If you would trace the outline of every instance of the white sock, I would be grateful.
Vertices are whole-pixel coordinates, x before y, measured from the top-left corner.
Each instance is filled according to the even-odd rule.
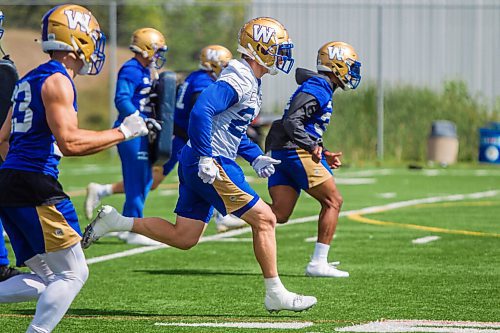
[[[311,261],[318,262],[327,262],[328,260],[328,255],[330,247],[330,245],[325,244],[317,242],[316,243],[315,248]]]
[[[101,185],[98,190],[98,194],[99,198],[103,198],[109,196],[113,194],[112,185],[113,184],[103,184],[105,185]]]
[[[127,217],[120,214],[118,214],[116,221],[116,230],[112,230],[115,231],[131,231],[134,223],[134,218],[132,217]]]
[[[264,278],[264,281],[266,290],[266,294],[278,294],[282,292],[286,292],[287,290],[286,289],[280,280],[279,276],[271,278]]]

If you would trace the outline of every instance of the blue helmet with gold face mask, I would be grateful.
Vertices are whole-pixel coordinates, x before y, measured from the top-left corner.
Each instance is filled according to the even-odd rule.
[[[79,72],[80,75],[95,75],[99,73],[104,65],[105,57],[104,51],[105,43],[105,36],[101,31],[98,23],[96,19],[89,10],[84,7],[77,5],[68,4],[54,7],[47,12],[42,19],[42,48],[44,52],[48,53],[52,51],[65,51],[74,52],[79,59],[83,61],[83,65]]]

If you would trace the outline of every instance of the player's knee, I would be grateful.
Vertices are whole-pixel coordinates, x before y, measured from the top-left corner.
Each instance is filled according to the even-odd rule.
[[[289,219],[291,214],[291,212],[275,211],[276,219],[277,223],[282,224],[287,223]]]
[[[258,217],[258,223],[253,227],[263,231],[266,231],[270,229],[274,229],[276,225],[277,221],[275,214],[270,211],[268,212],[262,212]]]
[[[341,208],[343,203],[343,197],[337,190],[329,195],[324,198],[321,203],[324,208],[329,209],[333,209],[339,211],[340,211]]]
[[[197,245],[199,239],[193,238],[187,238],[189,239],[184,239],[178,242],[178,243],[176,247],[182,250],[188,250]]]

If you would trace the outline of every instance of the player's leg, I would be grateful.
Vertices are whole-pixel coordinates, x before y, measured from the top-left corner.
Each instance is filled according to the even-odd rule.
[[[88,278],[88,269],[80,242],[66,249],[53,252],[49,252],[41,255],[42,259],[54,274],[46,288],[41,294],[37,303],[35,315],[30,325],[34,332],[51,332],[63,317],[69,308],[74,299],[81,289]]]
[[[288,222],[289,218],[292,213],[298,199],[299,195],[296,189],[290,186],[286,185],[277,185],[269,187],[269,191],[272,201],[271,208],[277,219],[277,223],[284,223]]]
[[[152,183],[152,167],[148,157],[148,141],[146,137],[142,137],[118,144],[118,149],[122,163],[122,171],[124,183],[125,195],[125,202],[123,208],[123,215],[130,217],[143,217],[143,211],[146,198]],[[159,245],[159,243],[141,235],[128,233],[126,241],[131,244],[150,246]]]
[[[333,177],[330,177],[322,183],[305,190],[321,204],[321,209],[318,222],[318,230],[317,241],[315,245],[315,249],[311,260],[306,269],[306,274],[310,276],[335,277],[349,277],[348,272],[342,271],[336,268],[334,264],[328,264],[328,256],[330,245],[336,230],[339,215],[343,201],[343,199],[336,185]]]
[[[20,273],[19,272],[18,270],[14,268],[9,266],[8,252],[5,244],[3,227],[2,226],[2,222],[0,218],[0,282],[4,281]]]
[[[268,178],[268,188],[272,201],[271,208],[277,219],[277,223],[286,223],[292,213],[300,194],[301,187],[298,183],[297,178],[302,176],[300,169],[300,161],[295,151],[291,149],[275,150],[271,151],[272,157],[281,161],[281,163],[275,166],[275,173]]]

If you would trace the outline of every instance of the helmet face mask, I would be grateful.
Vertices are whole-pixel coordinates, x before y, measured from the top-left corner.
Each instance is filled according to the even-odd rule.
[[[293,43],[291,41],[285,28],[281,23],[274,19],[269,17],[260,17],[251,20],[244,25],[239,32],[238,41],[238,51],[256,61],[257,63],[266,68],[271,75],[276,75],[279,69],[285,73],[289,73],[293,65],[294,61],[292,54]]]
[[[356,89],[361,80],[361,75],[360,70],[361,64],[358,60],[358,55],[352,46],[343,42],[329,42],[322,46],[318,51],[317,64],[317,70],[319,71],[332,72],[340,83],[340,87],[344,90],[351,89]]]
[[[2,39],[4,33],[3,24],[4,16],[2,11],[0,11],[0,39]]]

